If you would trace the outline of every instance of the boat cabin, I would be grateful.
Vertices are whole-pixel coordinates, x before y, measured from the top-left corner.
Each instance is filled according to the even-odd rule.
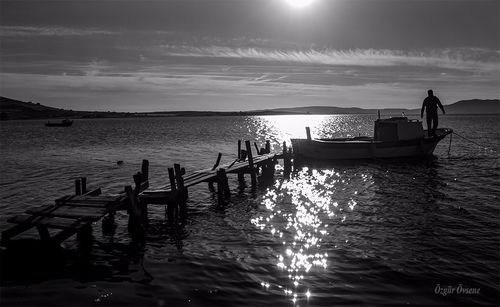
[[[424,132],[422,122],[418,120],[410,120],[406,117],[393,117],[386,119],[378,119],[375,121],[374,132],[374,137],[376,141],[396,141],[418,139],[424,137]]]

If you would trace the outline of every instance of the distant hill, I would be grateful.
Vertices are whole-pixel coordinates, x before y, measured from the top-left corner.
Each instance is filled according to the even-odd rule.
[[[319,106],[271,109],[240,112],[222,112],[200,111],[177,111],[155,112],[135,113],[115,112],[79,111],[67,110],[45,106],[38,103],[25,102],[0,96],[0,120],[17,119],[39,119],[62,118],[93,118],[126,117],[163,116],[240,116],[263,115],[316,114],[376,114],[379,109],[368,109],[353,107],[348,108],[324,106]],[[447,114],[500,114],[500,99],[485,100],[474,99],[472,100],[464,100],[448,105],[444,106]],[[383,114],[399,114],[404,111],[407,114],[419,114],[421,109],[396,109],[380,109]]]
[[[270,113],[281,114],[376,114],[378,110],[379,110],[384,114],[399,114],[403,112],[407,114],[419,114],[421,109],[388,108],[388,109],[366,109],[353,107],[347,108],[323,106],[312,106],[310,107],[280,108],[276,109],[264,110]],[[484,100],[474,99],[472,100],[464,100],[448,105],[443,105],[447,114],[500,114],[500,99]],[[263,112],[265,111],[252,111],[256,113]]]
[[[108,117],[119,117],[130,116],[129,113],[109,112],[76,111],[71,110],[67,110],[45,106],[38,103],[20,101],[0,96],[0,120],[19,119],[39,119],[62,118],[85,118]]]
[[[496,99],[486,100],[475,99],[471,100],[465,100],[459,101],[450,105],[444,106],[447,114],[500,114],[500,100]]]
[[[341,107],[317,106],[313,106],[309,107],[305,107],[283,108],[279,108],[275,109],[265,110],[271,113],[282,114],[376,114],[378,110],[382,111],[385,113],[395,113],[408,112],[408,109],[366,109],[354,107],[345,108]],[[253,111],[257,113],[265,111],[263,111]]]

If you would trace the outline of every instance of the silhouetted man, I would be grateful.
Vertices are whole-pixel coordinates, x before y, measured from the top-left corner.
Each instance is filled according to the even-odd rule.
[[[428,96],[424,99],[421,111],[421,119],[423,116],[424,108],[426,111],[426,119],[428,130],[428,136],[435,136],[435,133],[438,126],[438,109],[437,111],[438,105],[441,110],[445,114],[444,108],[440,101],[437,97],[433,95],[433,90],[428,90]]]

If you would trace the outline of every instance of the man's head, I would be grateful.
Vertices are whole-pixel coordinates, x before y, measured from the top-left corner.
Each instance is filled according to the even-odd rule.
[[[430,89],[428,91],[428,96],[433,96],[433,91],[434,90]]]

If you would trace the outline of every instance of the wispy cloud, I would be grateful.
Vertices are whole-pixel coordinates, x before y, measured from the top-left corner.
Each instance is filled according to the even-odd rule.
[[[367,66],[371,67],[384,66],[409,66],[430,67],[461,70],[477,72],[500,72],[500,53],[496,50],[491,50],[476,48],[464,48],[418,51],[409,51],[378,49],[365,49],[343,50],[328,49],[318,50],[313,49],[303,50],[288,50],[253,48],[239,48],[215,46],[203,47],[181,46],[182,47],[166,46],[166,55],[172,56],[195,57],[241,59],[246,59],[287,63],[317,65]]]
[[[3,25],[5,26],[0,26],[0,37],[15,37],[38,36],[77,36],[100,35],[107,35],[114,34],[115,32],[94,28],[73,28],[54,26],[42,26],[38,27],[30,26],[7,26]]]

